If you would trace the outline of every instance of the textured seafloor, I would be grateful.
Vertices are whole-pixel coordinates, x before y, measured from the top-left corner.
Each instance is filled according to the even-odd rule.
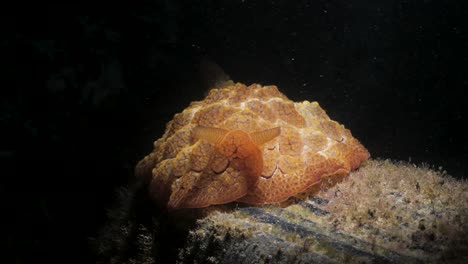
[[[371,160],[340,183],[333,185],[323,184],[321,191],[306,199],[297,198],[286,204],[261,207],[246,207],[234,204],[201,210],[180,211],[171,216],[156,211],[138,187],[124,194],[120,206],[113,210],[109,223],[102,231],[97,247],[102,263],[151,263],[176,260],[180,263],[341,263],[394,263],[463,262],[468,260],[468,244],[465,239],[468,234],[468,185],[466,181],[458,181],[440,171],[417,167],[410,164]]]

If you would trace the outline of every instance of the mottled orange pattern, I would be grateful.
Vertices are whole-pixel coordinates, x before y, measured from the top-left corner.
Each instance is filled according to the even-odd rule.
[[[154,143],[154,150],[136,165],[136,176],[150,180],[150,192],[155,201],[169,209],[184,208],[196,208],[236,201],[252,204],[278,203],[306,190],[321,181],[324,177],[347,174],[369,158],[369,153],[361,143],[342,125],[330,119],[317,102],[306,101],[294,103],[279,91],[276,86],[245,85],[238,83],[222,89],[212,89],[204,100],[191,103],[183,112],[175,115],[173,120],[168,123],[164,135]]]

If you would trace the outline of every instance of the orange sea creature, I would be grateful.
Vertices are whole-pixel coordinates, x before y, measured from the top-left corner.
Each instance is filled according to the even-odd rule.
[[[170,209],[183,208],[197,208],[236,201],[252,204],[264,204],[281,202],[319,183],[323,177],[347,174],[369,158],[369,154],[365,147],[342,125],[330,119],[317,102],[292,102],[274,86],[263,86],[256,84],[248,86],[238,83],[224,88],[212,89],[204,100],[193,102],[181,113],[176,114],[173,120],[168,123],[164,135],[154,143],[154,150],[136,165],[136,175],[150,181],[150,193],[156,202]]]

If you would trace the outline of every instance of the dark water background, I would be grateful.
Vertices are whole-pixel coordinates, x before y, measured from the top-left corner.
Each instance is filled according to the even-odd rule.
[[[2,263],[36,263],[40,260],[65,263],[94,263],[88,243],[105,219],[105,209],[111,205],[115,188],[127,184],[137,161],[151,150],[153,141],[163,133],[167,121],[194,100],[201,100],[206,92],[198,77],[199,59],[206,57],[218,63],[234,80],[246,83],[275,84],[293,101],[318,101],[331,118],[345,125],[367,147],[374,158],[389,158],[439,166],[457,178],[466,177],[466,131],[463,127],[466,101],[468,50],[467,4],[463,1],[405,1],[401,0],[315,1],[185,1],[139,0],[124,3],[113,1],[90,2],[86,1],[40,2],[1,10],[0,67],[0,156],[2,167],[0,190],[2,225]]]

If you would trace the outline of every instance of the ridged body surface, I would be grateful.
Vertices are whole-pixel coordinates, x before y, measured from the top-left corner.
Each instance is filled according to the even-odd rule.
[[[305,190],[321,181],[324,177],[347,174],[369,158],[369,154],[365,147],[342,125],[330,119],[317,102],[293,102],[280,92],[276,86],[245,85],[239,83],[222,89],[212,89],[204,100],[193,102],[181,113],[176,114],[168,124],[164,135],[154,143],[154,150],[137,164],[136,175],[150,180],[150,193],[159,204],[171,208],[194,208],[236,201],[252,204],[263,204],[280,202]],[[274,128],[279,128],[280,132],[273,135]],[[257,138],[265,138],[258,144]],[[254,153],[246,157],[243,153]],[[229,149],[229,155],[224,154]]]

